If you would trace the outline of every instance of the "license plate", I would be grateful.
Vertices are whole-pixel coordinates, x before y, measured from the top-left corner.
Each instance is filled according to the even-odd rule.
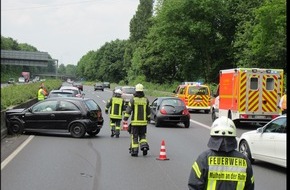
[[[261,119],[265,119],[266,117],[267,116],[258,115],[257,116],[253,116],[253,118]]]

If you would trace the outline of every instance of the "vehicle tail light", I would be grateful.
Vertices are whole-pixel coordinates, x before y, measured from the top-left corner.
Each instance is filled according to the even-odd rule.
[[[164,115],[167,115],[167,113],[165,109],[163,108],[161,108],[160,113]]]
[[[273,119],[279,116],[280,115],[273,115],[271,116],[272,118]]]
[[[187,110],[189,109],[184,109],[182,113],[184,115],[190,115],[189,111]]]
[[[241,116],[240,117],[244,119],[248,119],[248,115],[246,114],[241,114]]]

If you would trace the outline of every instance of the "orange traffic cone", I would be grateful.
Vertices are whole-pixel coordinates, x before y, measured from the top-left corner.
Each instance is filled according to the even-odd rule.
[[[159,158],[155,158],[158,160],[169,160],[169,158],[167,158],[166,153],[165,145],[165,141],[163,140],[162,140],[160,152],[160,154]]]

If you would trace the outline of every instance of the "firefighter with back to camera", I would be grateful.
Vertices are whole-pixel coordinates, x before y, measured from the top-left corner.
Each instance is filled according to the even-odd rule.
[[[130,149],[131,156],[135,157],[138,156],[139,147],[139,143],[144,156],[147,155],[147,151],[149,150],[149,146],[146,138],[147,128],[147,124],[150,119],[150,113],[149,100],[145,96],[143,90],[143,85],[139,83],[135,87],[136,93],[135,91],[134,97],[130,100],[129,104],[126,109],[124,117],[124,123],[126,123],[132,113],[131,121],[128,132],[131,134],[131,141],[129,151]]]
[[[121,98],[122,92],[120,89],[117,89],[114,94],[107,102],[105,109],[105,113],[108,114],[110,108],[110,116],[109,114],[110,119],[111,137],[117,136],[115,137],[118,138],[119,138],[120,132],[120,127],[122,119],[122,115],[124,107],[124,101],[122,97]]]
[[[188,186],[189,190],[254,190],[254,179],[252,167],[250,160],[243,154],[237,151],[236,129],[235,125],[232,120],[223,116],[218,118],[213,122],[210,133],[210,138],[208,144],[209,149],[200,154],[197,159],[192,165],[188,182]]]

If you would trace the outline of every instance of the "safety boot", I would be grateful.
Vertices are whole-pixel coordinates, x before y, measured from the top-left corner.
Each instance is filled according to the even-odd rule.
[[[149,147],[148,143],[144,142],[140,144],[140,148],[143,152],[143,156],[147,155],[149,148]]]
[[[121,131],[117,130],[115,132],[116,138],[119,138],[120,132]]]
[[[134,157],[138,157],[138,149],[134,148],[132,149],[131,147],[131,156]]]
[[[111,130],[111,137],[114,137],[115,133],[115,131],[113,130]]]

